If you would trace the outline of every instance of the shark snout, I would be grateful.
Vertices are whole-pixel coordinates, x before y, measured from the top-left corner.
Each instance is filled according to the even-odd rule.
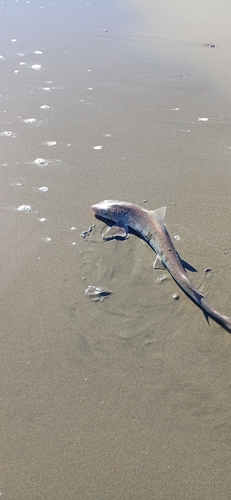
[[[95,214],[96,213],[98,212],[98,205],[96,204],[94,205],[92,205],[91,208]]]

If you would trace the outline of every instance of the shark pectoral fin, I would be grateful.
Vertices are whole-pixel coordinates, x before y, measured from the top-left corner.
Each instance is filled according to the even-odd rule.
[[[103,240],[107,240],[119,238],[119,239],[123,239],[128,238],[129,235],[127,226],[122,221],[111,227],[104,232],[102,236]]]
[[[159,222],[162,226],[164,223],[167,208],[168,207],[164,206],[152,211],[150,211],[151,218],[152,216],[154,220]]]
[[[157,255],[155,260],[153,264],[153,268],[156,269],[165,269],[165,267],[161,258],[159,255]]]

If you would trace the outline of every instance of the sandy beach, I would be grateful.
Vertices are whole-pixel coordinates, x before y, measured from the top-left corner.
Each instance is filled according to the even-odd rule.
[[[166,225],[180,257],[195,269],[189,277],[219,312],[231,317],[231,244],[230,240],[231,160],[230,4],[226,1],[177,2],[175,8],[164,2],[135,0],[98,2],[33,0],[2,3],[0,9],[0,47],[1,251],[1,462],[0,495],[4,500],[180,500],[229,500],[231,484],[231,427],[230,423],[231,335],[210,319],[208,324],[203,313],[177,286],[167,271],[153,269],[155,254],[145,242],[133,233],[126,241],[102,241],[104,222],[95,218],[90,206],[105,199],[133,201],[149,209],[167,206]],[[102,301],[85,293],[89,286],[113,292]]]

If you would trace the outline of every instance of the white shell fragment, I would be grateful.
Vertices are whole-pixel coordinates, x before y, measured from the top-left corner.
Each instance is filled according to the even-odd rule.
[[[41,105],[40,108],[43,109],[48,109],[51,107],[48,105]]]
[[[93,147],[93,149],[97,150],[101,150],[103,147],[103,145],[101,145]]]
[[[203,118],[198,118],[198,121],[207,122],[208,120],[208,118],[206,117],[201,117]]]
[[[30,212],[32,208],[30,205],[22,205],[20,206],[19,206],[17,210],[21,212]]]
[[[39,188],[38,189],[42,192],[48,192],[48,187],[44,186]]]

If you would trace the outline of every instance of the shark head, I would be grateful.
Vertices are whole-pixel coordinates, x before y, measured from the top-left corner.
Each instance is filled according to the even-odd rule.
[[[115,221],[115,222],[126,221],[128,215],[130,211],[130,203],[113,200],[105,200],[97,204],[91,206],[91,207],[95,214],[108,219]]]
[[[133,229],[142,234],[149,241],[148,235],[152,233],[152,229],[155,228],[155,230],[164,228],[164,220],[166,211],[166,207],[162,207],[156,210],[152,211],[147,210],[142,207],[134,203],[114,200],[105,200],[97,204],[91,206],[92,209],[96,215],[111,220],[115,222],[115,226],[109,230],[109,236],[123,238],[128,236],[128,227]]]

